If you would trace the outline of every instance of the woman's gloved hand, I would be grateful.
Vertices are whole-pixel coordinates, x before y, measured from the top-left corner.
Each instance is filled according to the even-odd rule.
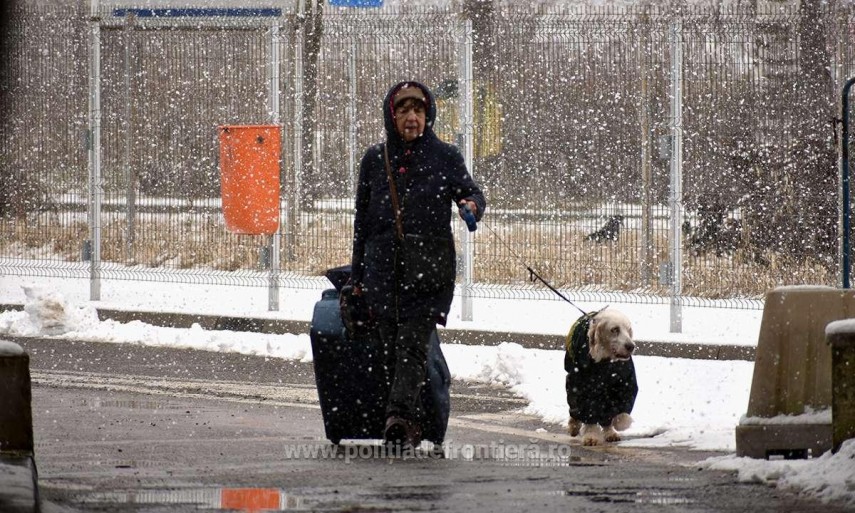
[[[342,322],[350,338],[355,339],[363,337],[371,328],[371,317],[369,309],[362,293],[361,287],[348,283],[341,289],[339,302]]]

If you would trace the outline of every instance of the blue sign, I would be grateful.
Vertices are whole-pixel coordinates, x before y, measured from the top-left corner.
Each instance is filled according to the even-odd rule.
[[[282,14],[282,10],[277,8],[167,8],[145,9],[134,8],[124,9],[119,8],[113,11],[114,16],[121,17],[131,14],[141,18],[162,18],[185,17],[280,17]]]
[[[329,5],[333,6],[342,7],[382,7],[383,3],[383,0],[329,0]]]

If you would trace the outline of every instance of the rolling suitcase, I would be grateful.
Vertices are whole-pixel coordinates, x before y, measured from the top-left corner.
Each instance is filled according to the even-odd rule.
[[[376,331],[371,331],[358,340],[351,339],[342,324],[339,306],[339,292],[349,276],[350,268],[346,266],[329,270],[327,276],[336,288],[325,290],[314,308],[310,332],[316,383],[327,438],[335,445],[344,439],[382,439],[386,419],[385,410],[392,377],[385,371],[381,360],[382,344]],[[423,439],[442,444],[446,432],[450,410],[450,373],[440,347],[438,335],[435,329],[431,335],[426,382],[421,391]]]

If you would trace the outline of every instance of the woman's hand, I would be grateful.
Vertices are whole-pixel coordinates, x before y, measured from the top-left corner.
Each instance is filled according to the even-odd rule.
[[[469,200],[463,199],[458,202],[459,207],[462,207],[463,205],[467,205],[472,213],[477,219],[478,208],[476,202]],[[459,215],[463,220],[463,213],[459,211]]]

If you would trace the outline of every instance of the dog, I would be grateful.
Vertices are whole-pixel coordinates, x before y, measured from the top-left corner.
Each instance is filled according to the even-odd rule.
[[[618,239],[621,227],[624,217],[621,215],[615,215],[610,217],[604,226],[598,230],[587,235],[585,239],[597,242],[614,241]]]
[[[574,437],[581,434],[584,446],[595,446],[607,442],[616,442],[622,440],[617,431],[623,431],[630,427],[632,420],[630,415],[638,392],[638,388],[632,356],[636,348],[633,338],[631,322],[626,315],[615,309],[605,309],[581,316],[574,324],[566,338],[564,365],[566,373],[566,390],[570,416],[568,427],[569,434]]]

